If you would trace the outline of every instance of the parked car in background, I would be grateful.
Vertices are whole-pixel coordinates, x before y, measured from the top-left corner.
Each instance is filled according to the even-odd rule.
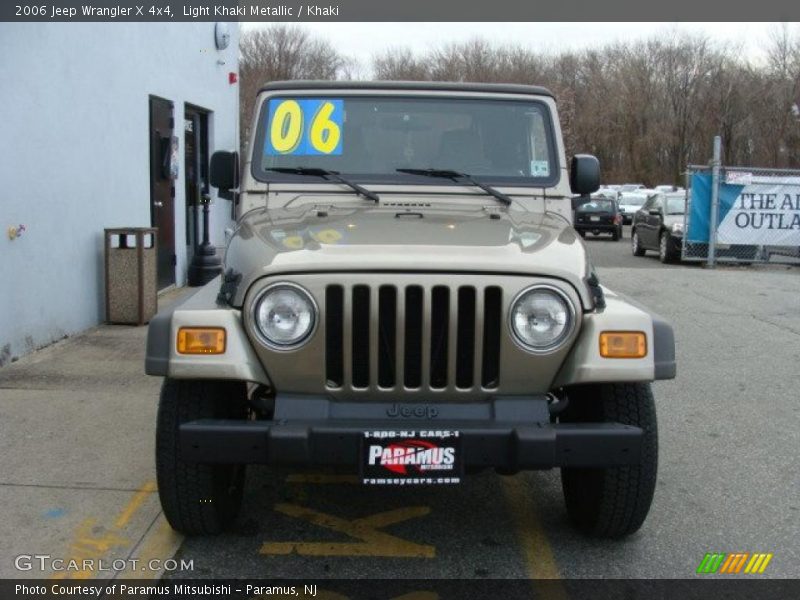
[[[649,194],[641,191],[635,192],[624,192],[620,194],[618,201],[624,224],[629,224],[632,222],[633,216],[645,203],[650,195],[655,192]]]
[[[672,185],[659,185],[655,186],[654,190],[658,192],[664,193],[681,192],[685,192],[684,188],[678,186]]]
[[[646,186],[642,184],[624,184],[620,186],[620,192],[634,192],[634,191],[646,189]]]
[[[680,258],[683,235],[686,203],[686,193],[679,193],[661,194],[653,194],[634,215],[631,234],[632,253],[636,256],[644,256],[647,250],[653,250],[658,251],[661,262],[665,263],[674,261]]]
[[[623,237],[623,220],[617,202],[613,199],[602,197],[594,197],[588,202],[576,207],[574,227],[583,238],[589,232],[595,235],[610,234],[615,242]]]
[[[602,188],[590,195],[593,198],[601,198],[610,199],[618,202],[621,193],[619,190],[609,187],[605,187],[607,188]]]

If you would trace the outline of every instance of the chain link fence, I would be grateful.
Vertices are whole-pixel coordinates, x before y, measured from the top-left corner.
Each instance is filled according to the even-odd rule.
[[[710,267],[717,263],[757,263],[800,264],[800,170],[735,167],[726,167],[712,161],[712,165],[690,165],[687,170],[687,198],[683,230],[682,261],[706,262]]]

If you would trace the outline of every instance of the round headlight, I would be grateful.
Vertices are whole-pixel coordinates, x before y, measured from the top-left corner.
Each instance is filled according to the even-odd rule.
[[[269,345],[284,349],[298,346],[308,338],[313,330],[317,317],[315,304],[309,293],[300,287],[290,283],[280,283],[267,288],[256,302],[254,309],[254,318],[255,324],[264,341]]]
[[[558,346],[569,334],[572,328],[574,317],[572,306],[562,293],[548,287],[535,287],[521,293],[512,305],[510,316],[510,326],[518,342],[524,346],[527,350],[535,352],[542,352],[551,350]]]

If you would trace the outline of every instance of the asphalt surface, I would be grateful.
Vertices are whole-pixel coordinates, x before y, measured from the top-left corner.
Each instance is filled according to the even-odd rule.
[[[146,328],[120,325],[101,325],[25,356],[0,369],[0,541],[0,578],[91,578],[106,579],[119,574],[129,577],[159,577],[161,568],[102,570],[83,564],[83,559],[110,564],[117,559],[168,559],[178,548],[183,538],[171,531],[161,513],[154,473],[154,428],[160,380],[143,374]],[[75,560],[79,568],[54,570],[50,560],[20,568],[15,559],[21,555],[40,555],[65,562]],[[162,309],[189,292],[179,289],[158,299]]]
[[[630,254],[630,235],[627,226],[623,241],[586,240],[602,284],[641,303],[673,322],[677,341],[678,379],[654,384],[660,428],[660,465],[656,496],[648,519],[639,533],[618,542],[586,539],[569,528],[563,506],[558,471],[526,473],[507,478],[488,471],[468,478],[460,488],[366,489],[334,473],[300,474],[255,467],[249,470],[245,506],[232,532],[216,537],[186,539],[177,555],[193,562],[194,570],[174,573],[172,577],[431,578],[692,578],[706,552],[767,552],[775,554],[763,577],[790,578],[800,575],[800,368],[800,267],[728,267],[711,270],[695,265],[662,265],[653,252],[639,259]]]

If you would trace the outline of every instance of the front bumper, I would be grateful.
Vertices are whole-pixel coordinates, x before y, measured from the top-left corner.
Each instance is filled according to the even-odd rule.
[[[620,225],[613,223],[576,223],[573,227],[577,230],[575,231],[592,232],[613,233],[619,230]]]
[[[340,403],[321,398],[297,397],[277,398],[274,421],[199,420],[183,423],[180,427],[181,458],[191,462],[237,464],[270,464],[304,466],[332,465],[358,467],[364,431],[400,431],[447,430],[460,432],[464,464],[468,467],[493,467],[517,470],[563,467],[604,467],[638,463],[643,432],[640,428],[616,423],[551,423],[546,396],[527,398],[495,398],[486,403],[454,404],[394,405],[382,403]],[[413,413],[417,407],[422,418],[387,418],[387,410],[398,408]]]

